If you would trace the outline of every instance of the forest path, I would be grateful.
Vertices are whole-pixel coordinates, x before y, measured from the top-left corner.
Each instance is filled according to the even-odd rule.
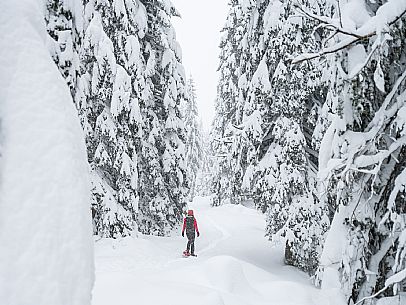
[[[182,258],[181,254],[186,244],[186,239],[179,235],[166,238],[140,235],[136,238],[129,237],[118,241],[104,239],[96,242],[96,282],[93,294],[93,305],[257,305],[324,305],[335,304],[333,300],[311,285],[308,276],[294,268],[283,264],[283,254],[281,249],[273,248],[264,236],[264,217],[255,210],[242,206],[227,205],[211,209],[209,198],[196,198],[189,208],[194,209],[201,235],[196,241],[196,251],[198,257]]]

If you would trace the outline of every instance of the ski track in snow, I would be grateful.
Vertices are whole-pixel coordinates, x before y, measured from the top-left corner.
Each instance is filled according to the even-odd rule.
[[[186,245],[186,238],[182,238],[179,232],[175,232],[172,237],[166,238],[151,236],[128,237],[119,241],[104,239],[96,242],[96,282],[93,294],[93,305],[218,305],[341,305],[338,291],[321,291],[312,285],[308,276],[295,268],[284,265],[282,249],[272,247],[264,236],[264,216],[254,210],[243,206],[227,205],[215,208],[209,207],[209,199],[197,197],[189,207],[194,209],[201,235],[196,241],[197,258],[182,258],[181,254]]]

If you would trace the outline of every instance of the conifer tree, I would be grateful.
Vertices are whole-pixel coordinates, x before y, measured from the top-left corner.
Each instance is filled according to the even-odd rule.
[[[237,157],[241,135],[241,117],[240,112],[243,105],[243,100],[238,96],[239,78],[239,68],[241,61],[243,35],[246,30],[249,7],[242,5],[240,1],[234,0],[230,2],[230,8],[220,45],[221,50],[219,67],[220,77],[217,90],[216,109],[216,113],[211,134],[211,148],[215,161],[214,178],[212,182],[212,191],[214,194],[213,205],[219,205],[227,202],[238,203],[240,199],[240,187],[242,179],[241,171]]]
[[[325,214],[314,193],[314,180],[310,176],[307,167],[305,149],[306,141],[297,123],[285,117],[280,117],[276,123],[273,132],[273,142],[268,152],[258,165],[259,169],[257,173],[259,177],[254,188],[255,192],[264,200],[263,204],[267,206],[267,220],[266,235],[275,242],[283,240],[286,244],[285,259],[288,264],[294,265],[311,274],[315,272],[318,266],[318,260],[323,240],[322,237],[327,228],[327,221]]]
[[[303,54],[293,61],[297,63],[326,56],[326,64],[323,75],[328,87],[328,93],[320,115],[315,137],[319,147],[319,178],[323,182],[321,199],[331,212],[332,224],[324,246],[319,279],[323,282],[323,276],[338,279],[349,302],[375,302],[374,298],[396,296],[401,290],[401,283],[404,279],[404,241],[401,236],[405,233],[403,194],[405,158],[403,113],[406,86],[405,57],[405,25],[406,3],[390,1],[358,1],[357,17],[351,14],[353,8],[350,2],[345,1],[327,6],[320,15],[302,11],[307,18],[317,20],[327,31],[324,45],[318,52]]]
[[[215,177],[214,176],[213,166],[215,162],[214,161],[213,152],[211,151],[209,134],[205,130],[202,133],[202,156],[200,169],[196,175],[195,190],[195,195],[200,196],[206,197],[212,195],[211,189],[212,181]]]
[[[196,180],[202,164],[203,158],[202,127],[199,121],[199,116],[197,106],[195,85],[192,77],[190,77],[187,84],[187,98],[184,107],[184,118],[186,134],[186,165],[188,172],[189,187],[190,189],[188,199],[192,200],[196,193]]]
[[[221,136],[223,149],[222,162],[229,167],[228,175],[218,175],[228,182],[229,197],[235,202],[248,198],[253,199],[258,209],[267,212],[267,233],[271,240],[277,237],[273,235],[283,236],[288,246],[286,261],[311,273],[315,271],[318,259],[317,254],[311,263],[309,260],[320,248],[327,225],[324,210],[320,206],[315,194],[315,179],[317,168],[317,152],[313,149],[311,140],[313,125],[308,116],[320,102],[324,92],[322,86],[318,80],[320,72],[314,65],[306,64],[291,66],[290,59],[301,52],[313,50],[320,42],[317,37],[309,37],[315,23],[297,16],[292,0],[279,1],[237,1],[232,4],[240,10],[238,22],[242,30],[237,33],[229,31],[239,39],[236,46],[228,51],[227,58],[237,57],[232,70],[225,66],[224,72],[235,71],[236,86],[230,88],[227,78],[220,78],[219,93],[226,89],[232,92],[228,96],[233,97],[233,103],[228,107],[224,94],[219,96],[219,105],[229,110],[233,115],[227,122],[226,136]],[[301,221],[302,227],[295,225],[293,219],[304,219],[314,214],[315,221]],[[290,129],[295,131],[295,136],[289,134]],[[313,233],[305,234],[311,227]],[[218,167],[224,171],[227,166]],[[228,193],[215,190],[221,194]],[[317,11],[318,6],[311,8]],[[214,122],[219,123],[221,118]]]
[[[90,0],[83,3],[73,3],[61,0],[48,0],[46,19],[50,41],[49,45],[52,56],[71,89],[86,137],[89,162],[92,172],[92,207],[95,233],[102,236],[115,237],[128,235],[138,227],[141,232],[163,235],[180,222],[185,196],[188,190],[184,157],[185,153],[184,127],[181,120],[180,104],[186,95],[184,71],[181,62],[181,52],[170,19],[178,13],[169,1],[116,0],[112,1]]]
[[[143,1],[148,18],[148,30],[143,41],[145,51],[144,55],[146,62],[146,77],[141,110],[144,122],[144,127],[139,164],[140,194],[138,223],[141,232],[162,235],[166,234],[173,228],[180,223],[185,205],[185,197],[188,191],[186,175],[185,152],[185,134],[184,127],[181,117],[181,105],[186,97],[186,79],[183,67],[181,63],[181,52],[180,47],[176,40],[175,32],[170,22],[170,18],[179,14],[169,0],[155,0],[153,1]]]
[[[75,98],[83,126],[86,134],[89,162],[92,169],[93,200],[92,205],[95,224],[95,232],[104,236],[118,236],[127,235],[136,227],[135,220],[138,199],[137,188],[138,181],[137,164],[137,152],[141,126],[141,120],[139,108],[139,99],[141,95],[136,85],[142,80],[143,63],[138,40],[144,35],[146,24],[140,16],[145,13],[141,4],[131,1],[109,3],[94,1],[90,1],[86,4],[84,20],[85,28],[80,56],[82,65],[77,94]]]
[[[328,226],[328,221],[325,215],[325,211],[315,195],[316,191],[315,177],[317,166],[317,155],[311,146],[312,125],[309,121],[309,115],[312,109],[318,106],[323,95],[323,87],[318,80],[320,73],[316,65],[306,64],[292,66],[289,61],[291,57],[304,51],[311,51],[320,43],[315,36],[309,36],[313,29],[314,21],[298,18],[293,1],[283,1],[278,3],[270,2],[264,13],[264,29],[268,50],[264,56],[271,76],[270,103],[267,114],[271,119],[265,120],[267,129],[271,133],[267,135],[271,143],[261,162],[270,158],[275,161],[269,163],[271,172],[275,171],[276,182],[271,184],[260,172],[255,175],[254,183],[260,182],[265,178],[271,190],[271,198],[277,198],[275,204],[268,200],[269,190],[257,192],[256,200],[264,211],[269,204],[267,215],[268,222],[267,232],[273,240],[282,234],[286,242],[285,261],[313,274],[317,268],[324,234]],[[311,9],[316,11],[320,8],[313,0]],[[271,166],[276,161],[278,166]],[[261,147],[267,147],[265,142]]]

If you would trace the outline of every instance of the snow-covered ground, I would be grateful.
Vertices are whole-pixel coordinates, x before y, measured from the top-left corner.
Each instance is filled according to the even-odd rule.
[[[283,264],[283,250],[271,246],[264,236],[264,216],[252,209],[242,206],[226,205],[216,208],[210,208],[208,198],[196,198],[190,208],[194,208],[201,235],[196,242],[197,258],[181,258],[181,252],[185,249],[186,239],[178,235],[168,238],[145,236],[131,237],[118,241],[102,239],[96,242],[96,282],[93,294],[93,305],[191,305],[260,305],[264,304],[287,305],[341,305],[339,294],[332,291],[322,291],[312,286],[308,276],[294,268]]]

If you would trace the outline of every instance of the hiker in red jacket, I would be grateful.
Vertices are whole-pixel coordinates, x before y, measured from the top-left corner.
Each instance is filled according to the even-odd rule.
[[[186,229],[186,235],[188,239],[187,248],[183,253],[186,256],[196,256],[194,252],[194,247],[195,233],[197,233],[197,237],[201,236],[200,235],[197,224],[196,220],[194,216],[193,210],[188,210],[187,216],[185,217],[182,230],[182,237],[184,237],[185,231]]]

